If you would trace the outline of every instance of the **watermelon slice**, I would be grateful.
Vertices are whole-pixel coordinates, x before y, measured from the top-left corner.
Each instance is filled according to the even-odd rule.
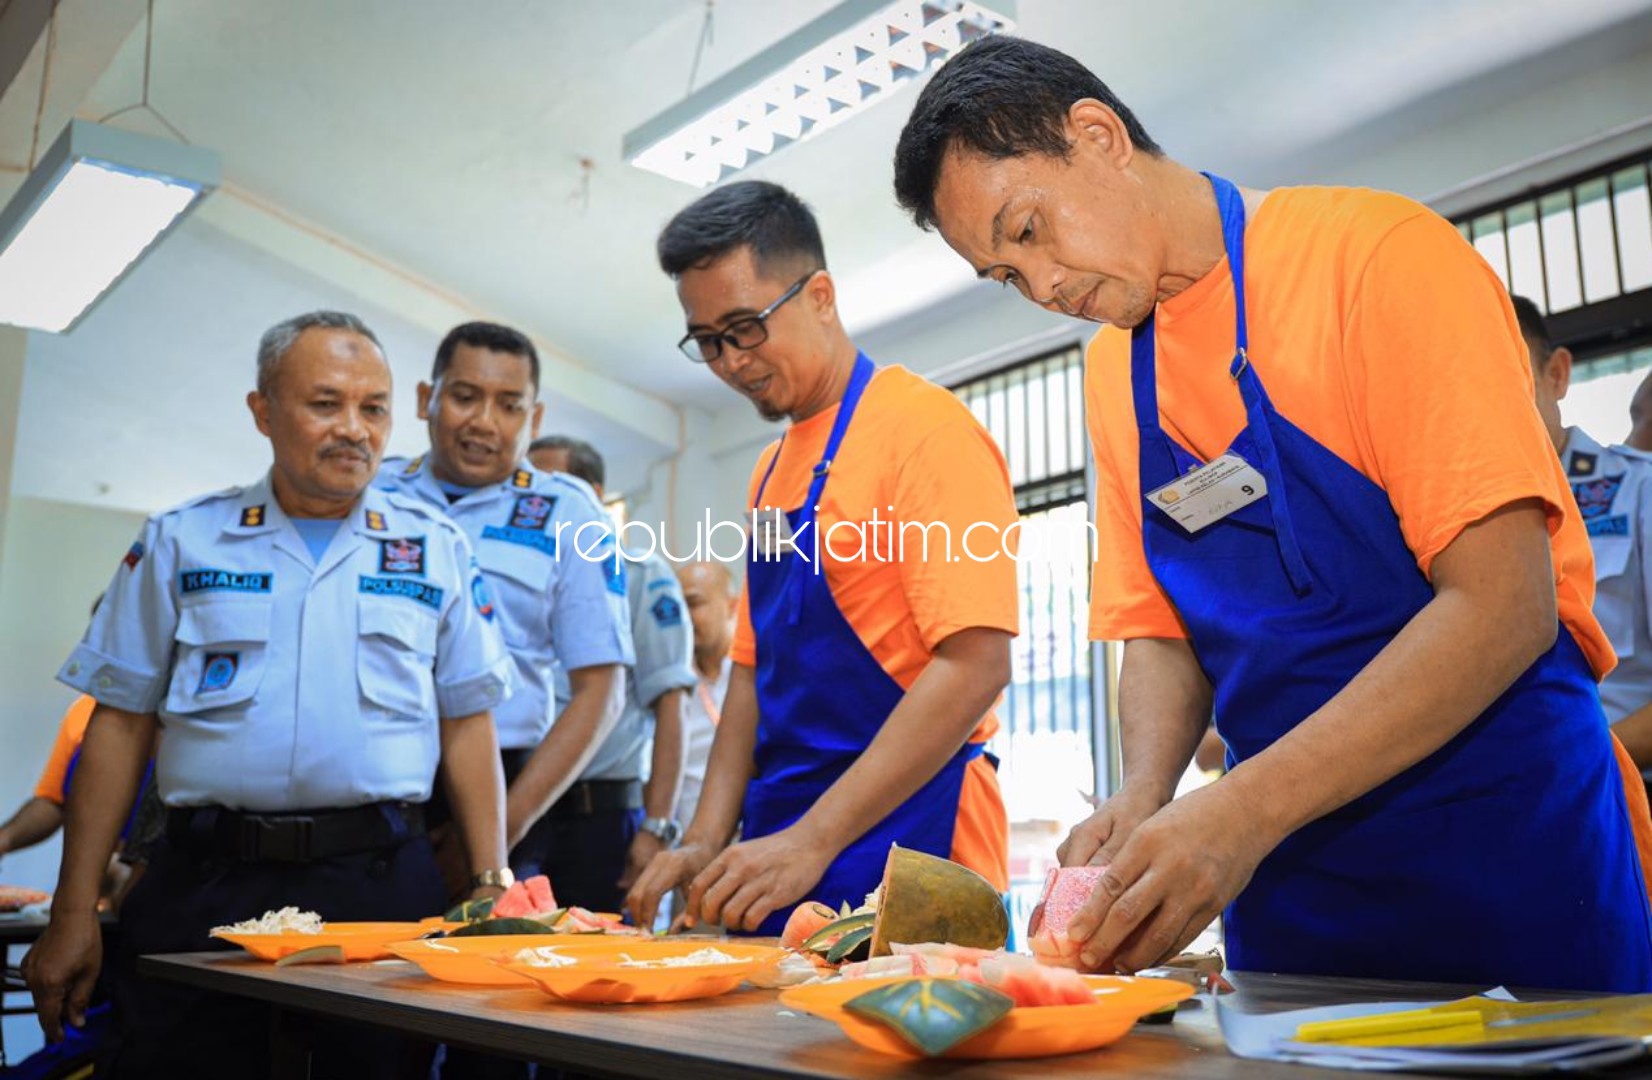
[[[979,963],[980,982],[1009,996],[1019,1006],[1040,1007],[1092,1003],[1096,998],[1080,974],[1071,969],[1048,966],[1032,958],[1013,954],[1002,954],[995,957],[984,958]]]
[[[552,913],[558,909],[548,878],[542,874],[512,884],[494,903],[490,915],[495,918],[531,918]]]
[[[1073,917],[1085,904],[1098,886],[1106,867],[1102,866],[1055,868],[1049,871],[1043,893],[1029,920],[1028,935],[1031,951],[1042,963],[1076,969],[1081,966],[1078,946],[1068,939],[1068,927]]]

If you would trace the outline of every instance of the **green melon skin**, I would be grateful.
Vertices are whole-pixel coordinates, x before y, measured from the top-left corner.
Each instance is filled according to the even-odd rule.
[[[891,944],[945,943],[990,950],[1003,948],[1009,936],[1008,913],[996,888],[971,869],[936,856],[892,845],[886,865],[870,955],[874,957],[891,955]]]
[[[470,923],[451,932],[451,937],[470,936],[533,935],[550,935],[555,932],[543,923],[533,919],[519,918],[491,918],[476,922]]]

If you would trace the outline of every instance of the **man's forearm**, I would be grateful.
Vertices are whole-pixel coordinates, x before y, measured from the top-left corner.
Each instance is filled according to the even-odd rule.
[[[973,629],[959,632],[940,644],[930,662],[892,712],[868,747],[796,824],[819,842],[822,849],[836,854],[911,797],[960,750],[1009,681],[1009,634],[997,630]]]
[[[1278,839],[1362,795],[1438,750],[1488,708],[1553,642],[1557,626],[1552,571],[1542,510],[1517,503],[1470,527],[1435,560],[1436,594],[1342,691],[1263,752],[1240,764],[1221,781]]]
[[[483,712],[460,718],[445,718],[440,721],[442,765],[441,774],[449,804],[469,858],[472,873],[505,867],[508,852],[503,819],[504,787],[503,775],[491,713]]]
[[[1127,641],[1124,646],[1119,691],[1122,790],[1137,792],[1161,805],[1170,801],[1211,719],[1212,691],[1188,640],[1146,638]]]
[[[706,776],[694,818],[686,827],[683,844],[700,843],[718,851],[727,845],[739,823],[746,791],[754,772],[754,754],[759,716],[753,669],[746,665],[734,664],[720,718],[708,758]]]
[[[682,713],[685,696],[683,689],[671,689],[660,695],[654,703],[655,726],[649,776],[644,789],[644,812],[650,818],[669,818],[673,816],[686,758]]]
[[[568,672],[573,696],[509,788],[506,803],[507,839],[513,848],[540,817],[581,776],[616,723],[623,708],[623,679],[619,665],[601,665]]]
[[[14,816],[0,827],[0,856],[29,848],[47,839],[64,823],[64,809],[48,799],[35,796],[22,805]]]
[[[1630,755],[1637,767],[1644,771],[1652,768],[1652,701],[1612,725],[1612,729]]]
[[[90,719],[67,806],[65,834],[58,887],[53,904],[54,914],[77,915],[94,913],[99,899],[105,868],[137,794],[157,724],[153,714],[134,714],[99,704]]]

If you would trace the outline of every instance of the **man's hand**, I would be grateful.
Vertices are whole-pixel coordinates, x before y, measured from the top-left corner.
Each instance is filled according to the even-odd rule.
[[[64,1022],[76,1028],[82,1027],[102,958],[101,930],[95,912],[72,913],[56,912],[44,933],[24,958],[22,970],[33,997],[39,1021],[48,1041],[56,1043],[64,1038]]]
[[[654,834],[640,830],[633,839],[628,849],[625,869],[617,884],[619,888],[629,890],[639,879],[643,872],[657,856],[666,850],[664,843]]]
[[[625,904],[637,926],[648,927],[653,925],[662,897],[674,889],[687,885],[711,863],[716,853],[710,846],[689,840],[674,849],[662,852],[646,866],[630,889]],[[683,923],[691,927],[694,921],[690,917]]]
[[[1150,967],[1180,952],[1241,892],[1262,859],[1283,838],[1264,827],[1260,815],[1230,794],[1226,781],[1218,781],[1169,804],[1135,828],[1119,848],[1087,903],[1074,917],[1067,931],[1087,969],[1114,969],[1128,973]]]
[[[803,899],[820,881],[836,852],[824,851],[819,843],[809,841],[795,826],[771,835],[731,845],[694,878],[688,889],[686,911],[709,923],[719,923],[725,928],[755,931],[770,914]]]
[[[1058,862],[1064,867],[1092,865],[1103,866],[1110,864],[1137,828],[1165,806],[1163,800],[1126,787],[1102,803],[1096,812],[1073,828],[1057,850]]]

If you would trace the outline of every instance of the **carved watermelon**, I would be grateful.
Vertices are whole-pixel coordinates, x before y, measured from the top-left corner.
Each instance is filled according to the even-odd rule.
[[[1068,927],[1073,917],[1085,904],[1098,886],[1101,878],[1107,868],[1103,866],[1061,867],[1049,871],[1041,898],[1030,917],[1028,930],[1029,944],[1034,955],[1045,964],[1075,968],[1080,967],[1079,948],[1068,939]]]
[[[548,877],[539,875],[512,884],[493,904],[491,915],[495,918],[532,918],[550,914],[558,910]]]

